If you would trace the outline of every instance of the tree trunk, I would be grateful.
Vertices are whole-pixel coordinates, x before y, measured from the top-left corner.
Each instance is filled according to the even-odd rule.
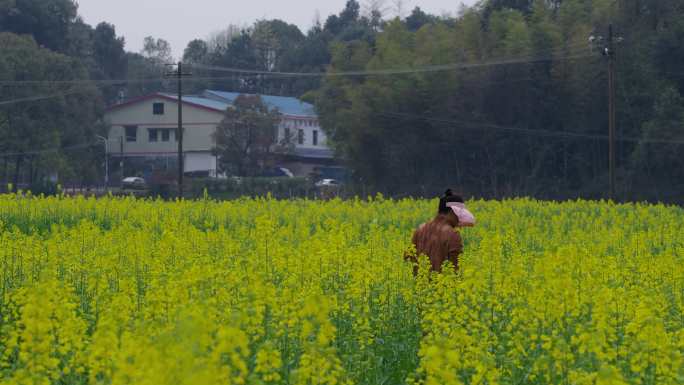
[[[35,157],[31,156],[29,162],[29,186],[33,186],[34,178],[34,158]]]
[[[2,178],[3,188],[5,188],[7,184],[7,180],[8,162],[8,157],[4,157],[3,160],[3,167]]]
[[[499,198],[498,183],[498,178],[496,165],[492,155],[487,144],[483,147],[485,148],[485,153],[487,160],[489,166],[487,171],[490,175],[491,190],[493,195],[494,200]]]
[[[14,189],[16,190],[19,182],[20,171],[22,162],[23,160],[23,156],[18,156],[16,160],[15,167],[13,182]]]

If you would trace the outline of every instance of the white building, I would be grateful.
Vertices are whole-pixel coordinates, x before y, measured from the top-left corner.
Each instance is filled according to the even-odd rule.
[[[156,170],[177,170],[177,148],[176,131],[178,119],[178,101],[175,95],[156,93],[112,106],[105,112],[105,121],[109,126],[108,147],[111,158],[123,160],[126,177],[136,172],[148,177]],[[282,116],[278,132],[279,141],[289,136],[294,139],[294,153],[283,154],[280,166],[289,168],[296,175],[307,175],[320,165],[331,165],[333,158],[332,152],[326,145],[327,139],[320,126],[312,105],[300,101],[296,98],[262,95],[262,100],[271,108],[277,108]],[[211,150],[215,147],[214,134],[218,125],[223,119],[225,110],[230,107],[239,94],[207,90],[199,96],[183,96],[184,156],[184,168],[186,173],[195,173],[213,176],[217,175],[218,163]]]

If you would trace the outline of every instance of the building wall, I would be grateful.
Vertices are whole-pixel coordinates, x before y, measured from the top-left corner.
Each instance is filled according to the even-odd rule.
[[[144,156],[177,152],[177,145],[175,130],[177,126],[177,102],[162,98],[154,98],[107,112],[105,116],[106,122],[110,125],[109,138],[109,152],[118,154],[121,150],[121,140],[123,137],[123,152],[125,156]],[[222,120],[223,116],[220,112],[184,105],[183,110],[184,132],[184,151],[194,152],[199,151],[211,151],[215,142],[213,137],[218,123]],[[149,129],[169,130],[169,141],[162,141],[162,131],[157,131],[157,142],[151,142],[149,136]],[[137,136],[135,141],[126,140],[126,126],[137,126]],[[153,114],[153,103],[164,103],[164,115]]]
[[[110,126],[108,141],[110,154],[114,157],[118,156],[123,148],[124,158],[145,158],[148,163],[155,159],[171,158],[176,159],[178,146],[175,133],[177,125],[177,102],[161,97],[155,97],[108,111],[105,115],[105,120]],[[210,170],[215,174],[217,167],[217,158],[210,152],[215,146],[214,135],[217,127],[224,117],[223,112],[216,111],[185,104],[183,108],[185,167],[185,172]],[[285,139],[288,129],[295,148],[326,149],[327,139],[316,117],[284,115],[278,130],[278,141]],[[137,126],[135,141],[126,140],[126,126]],[[164,113],[160,115],[153,113],[154,103],[164,103]],[[305,162],[295,168],[302,168],[298,174],[310,172],[312,167],[307,167]],[[150,129],[157,130],[157,141],[151,141],[149,133]],[[299,145],[298,136],[299,129],[303,134],[303,143]],[[162,130],[168,130],[168,140],[164,140]],[[314,144],[314,132],[317,132],[318,142]]]
[[[299,148],[312,148],[327,149],[327,138],[319,124],[318,119],[310,117],[297,117],[286,115],[284,115],[279,127],[278,138],[279,142],[284,140],[287,136],[288,129],[294,145]],[[301,145],[298,140],[299,130],[303,131],[304,140]],[[314,132],[317,132],[318,142],[315,146],[313,140],[314,136]]]
[[[204,171],[209,170],[215,172],[210,176],[216,176],[215,173],[217,169],[217,159],[213,154],[205,152],[198,153],[186,153],[184,161],[184,168],[186,172],[199,171]]]

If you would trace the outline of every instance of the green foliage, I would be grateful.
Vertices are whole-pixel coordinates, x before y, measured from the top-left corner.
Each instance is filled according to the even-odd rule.
[[[51,85],[39,84],[31,86],[7,88],[2,95],[8,99],[19,99],[40,95],[56,95],[49,99],[30,102],[0,105],[0,130],[2,137],[0,144],[0,153],[18,154],[4,159],[3,174],[4,179],[18,185],[21,174],[25,174],[23,182],[36,183],[53,173],[74,171],[84,177],[90,173],[93,166],[93,154],[87,145],[97,132],[96,120],[103,108],[98,90],[86,82],[75,85],[59,85],[59,81],[87,78],[87,69],[74,59],[38,46],[31,37],[0,32],[0,44],[8,54],[0,56],[0,68],[5,78],[12,79],[49,79],[57,82]],[[67,154],[59,149],[81,150]]]
[[[684,99],[677,90],[668,86],[656,100],[652,119],[643,124],[643,140],[636,148],[633,155],[634,162],[640,166],[635,177],[638,181],[653,184],[669,184],[676,191],[684,187],[681,181],[684,175],[684,129]],[[659,193],[667,197],[672,191],[665,190]],[[672,144],[662,143],[662,141],[672,141]]]
[[[190,42],[189,42],[187,47],[185,48],[183,56],[183,61],[187,63],[204,63],[206,60],[209,53],[209,47],[206,41],[200,39],[196,39]]]
[[[220,199],[233,199],[241,197],[263,197],[270,196],[281,199],[296,198],[300,198],[314,195],[316,191],[311,181],[306,178],[300,177],[295,178],[279,177],[254,177],[240,178],[239,177],[224,179],[193,179],[191,183],[191,188],[192,196],[197,198],[202,197],[205,191],[213,198]]]
[[[126,62],[124,46],[125,44],[124,37],[117,37],[115,26],[104,22],[97,25],[93,32],[93,54],[98,67],[101,71],[101,75],[95,78],[120,79],[125,76]]]
[[[2,101],[21,100],[0,105],[0,167],[0,179],[3,184],[10,182],[23,186],[38,186],[56,177],[62,182],[91,184],[101,180],[103,154],[95,139],[95,134],[104,135],[106,129],[100,121],[104,105],[114,104],[121,90],[130,95],[163,89],[163,82],[150,83],[130,82],[135,85],[126,90],[126,78],[159,77],[161,73],[158,65],[151,60],[138,55],[128,56],[124,49],[125,39],[116,35],[115,26],[103,22],[94,28],[84,22],[77,14],[77,3],[72,0],[0,0],[0,81],[29,81],[23,84],[0,85]],[[103,80],[98,89],[89,79]],[[40,100],[30,100],[36,97],[48,97]]]
[[[144,40],[144,44],[141,53],[143,56],[151,60],[156,64],[160,66],[171,63],[172,62],[171,49],[169,42],[163,39],[159,38],[156,39],[151,36],[147,36]]]
[[[72,0],[2,0],[0,4],[0,31],[32,35],[38,43],[52,50],[63,52],[68,51],[71,42],[69,33],[71,27],[76,20],[77,14],[77,4]]]
[[[435,16],[427,14],[419,7],[415,7],[410,15],[406,19],[406,24],[408,29],[412,31],[418,31],[423,25],[434,23],[438,20]]]
[[[220,170],[230,175],[247,176],[254,176],[263,168],[272,166],[275,146],[279,144],[277,140],[277,127],[280,121],[280,113],[276,110],[270,109],[263,102],[259,96],[247,95],[239,95],[235,100],[232,106],[225,111],[225,117],[218,127],[215,135],[216,145],[214,152],[218,157],[220,164]]]
[[[455,185],[465,192],[481,196],[531,195],[556,198],[604,196],[606,181],[607,140],[588,138],[607,136],[607,66],[598,46],[590,47],[589,36],[605,35],[610,22],[623,41],[617,44],[617,98],[619,136],[630,139],[619,143],[618,162],[622,197],[632,199],[665,199],[664,194],[653,195],[650,189],[631,189],[646,183],[638,169],[649,169],[649,181],[671,179],[673,170],[680,170],[680,144],[638,144],[634,139],[674,139],[682,125],[681,120],[665,118],[663,107],[672,113],[683,104],[670,90],[684,91],[684,80],[681,73],[684,10],[671,2],[581,0],[553,1],[523,1],[491,0],[463,10],[454,20],[429,17],[417,8],[406,20],[386,23],[373,39],[338,40],[332,43],[330,72],[343,71],[405,69],[460,62],[465,69],[349,78],[326,77],[315,98],[318,111],[327,134],[341,158],[353,169],[357,182],[382,191],[420,194],[441,191],[444,185]],[[684,192],[684,186],[669,186],[670,200]]]

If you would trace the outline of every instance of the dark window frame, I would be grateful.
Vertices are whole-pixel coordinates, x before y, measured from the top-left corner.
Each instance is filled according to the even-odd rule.
[[[300,145],[304,145],[305,143],[305,133],[303,129],[299,129],[298,132],[298,144]]]
[[[153,103],[153,115],[164,115],[165,113],[165,104],[163,103]]]
[[[319,138],[319,134],[318,130],[313,130],[313,144],[314,146],[318,146]]]
[[[156,128],[148,128],[148,142],[150,143],[154,143],[159,142],[159,132],[160,130]]]
[[[125,140],[127,142],[137,142],[137,138],[138,126],[136,125],[126,125],[128,126],[124,126],[124,130]]]
[[[161,142],[170,142],[170,129],[161,129]]]

